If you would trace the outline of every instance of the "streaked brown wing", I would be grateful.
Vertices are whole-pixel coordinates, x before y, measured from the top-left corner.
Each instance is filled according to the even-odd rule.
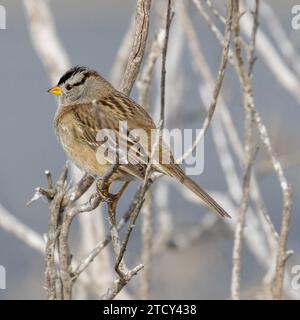
[[[96,108],[91,104],[80,105],[72,110],[77,123],[76,128],[76,134],[77,138],[81,143],[89,145],[95,151],[101,146],[102,142],[97,140],[97,133],[102,129],[112,129],[117,138],[119,126],[118,121],[112,115],[112,110],[109,114],[107,109],[102,109],[100,103],[96,104],[99,108],[98,112],[99,112],[100,121],[97,121],[95,112],[91,112],[91,108]],[[147,163],[148,163],[148,157],[141,145],[136,149],[136,141],[132,141],[128,131],[126,136],[128,149],[136,150],[136,153],[128,153],[128,157],[129,163],[126,165],[121,165],[120,169],[138,178],[143,179]],[[105,147],[112,148],[114,151],[116,147],[115,141],[112,136],[110,139],[108,134],[104,135],[109,138],[105,142]],[[109,162],[113,163],[114,159],[106,158]]]

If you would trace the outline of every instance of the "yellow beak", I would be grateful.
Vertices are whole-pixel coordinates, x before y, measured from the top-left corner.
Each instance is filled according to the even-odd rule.
[[[60,87],[56,86],[51,88],[47,91],[50,93],[56,95],[61,95],[62,93],[62,91]]]

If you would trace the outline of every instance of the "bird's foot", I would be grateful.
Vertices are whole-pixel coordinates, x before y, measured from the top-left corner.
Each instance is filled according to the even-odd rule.
[[[108,202],[112,202],[116,200],[117,197],[118,196],[109,192],[110,184],[111,183],[106,183],[101,180],[98,180],[97,183],[97,192],[103,201]]]

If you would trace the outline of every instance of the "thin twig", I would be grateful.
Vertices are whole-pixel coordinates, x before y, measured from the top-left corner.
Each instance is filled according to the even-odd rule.
[[[244,88],[246,99],[248,106],[253,114],[254,120],[257,126],[260,138],[269,154],[281,188],[283,197],[283,206],[282,221],[288,223],[291,212],[291,188],[288,183],[286,178],[281,164],[275,155],[272,148],[270,139],[265,126],[262,122],[261,118],[258,112],[255,107],[253,93],[251,83],[247,73],[242,69],[244,68],[243,63],[240,56],[238,62],[239,70],[244,72],[240,72],[240,78],[241,84]],[[287,235],[288,229],[284,222],[281,229],[283,234],[281,238],[282,243],[278,246],[277,259],[275,279],[275,292],[274,297],[279,298],[281,294],[281,290],[283,281],[284,272],[285,271],[281,269],[284,268],[285,263],[281,263],[286,259],[282,255],[282,251],[286,245]],[[237,4],[235,8],[237,16],[239,13],[239,8]]]
[[[138,201],[133,211],[128,228],[121,247],[119,256],[116,263],[115,269],[118,270],[121,263],[127,247],[129,239],[135,225],[136,220],[138,216],[144,202],[146,192],[152,183],[152,179],[151,181],[150,178],[152,171],[152,164],[153,160],[156,155],[157,149],[160,144],[161,135],[164,119],[163,117],[160,121],[158,126],[158,130],[154,145],[153,146],[151,151],[151,155],[145,173],[145,175],[142,186]],[[166,17],[166,25],[171,23],[172,18],[170,13],[171,11],[171,1],[168,1],[168,7]],[[167,42],[169,38],[169,25],[166,29],[165,40],[164,48],[167,48]],[[161,109],[164,109],[164,103],[165,99],[161,99]],[[161,88],[161,94],[165,94],[165,89]],[[163,50],[163,55],[166,55],[167,49]],[[166,63],[166,58],[163,58],[163,63]],[[165,72],[162,72],[162,77],[165,77]],[[164,79],[160,84],[164,85],[165,81]],[[165,69],[165,65],[162,65],[162,69],[166,70]],[[164,116],[164,112],[161,112],[162,117]]]
[[[61,280],[61,284],[56,280],[56,286],[61,286],[62,294],[56,297],[66,299],[71,298],[73,281],[71,266],[71,256],[69,250],[68,237],[72,221],[75,216],[80,213],[89,211],[95,208],[102,200],[98,197],[91,197],[90,201],[81,205],[75,205],[75,201],[82,197],[92,184],[94,180],[92,176],[85,175],[78,184],[68,191],[64,190],[57,212],[59,223],[56,224],[56,232],[55,243],[57,240],[59,251],[59,265]],[[69,61],[62,47],[59,43],[52,17],[49,9],[45,1],[28,0],[23,0],[29,17],[32,38],[38,53],[42,61],[45,65],[52,82],[56,82],[61,75],[69,66]],[[142,1],[138,0],[137,6],[135,35],[133,44],[123,81],[127,87],[122,92],[129,93],[136,78],[142,60],[147,38],[149,24],[150,0]],[[58,196],[58,192],[51,187],[52,183],[47,175],[48,183],[48,188],[38,188],[33,200],[34,201],[42,195],[46,197],[50,203],[50,206],[57,202],[53,200]],[[41,45],[47,37],[52,47],[47,46],[47,50]],[[55,214],[52,219],[57,220]]]
[[[271,253],[275,252],[277,246],[277,242],[278,236],[274,226],[269,216],[265,207],[255,175],[253,174],[252,180],[251,197],[254,203],[259,214],[259,219],[261,220],[262,226],[267,236],[267,240],[270,247],[270,251]],[[226,105],[221,94],[220,99],[221,104],[220,113],[227,135],[229,141],[233,150],[238,158],[241,164],[243,164],[243,154],[242,145],[238,136],[238,134],[227,106]],[[216,38],[222,46],[223,42],[223,37],[221,33],[218,29],[213,23],[209,16],[204,10],[203,6],[200,4],[199,0],[193,0],[199,12],[203,17],[208,24]],[[225,24],[225,20],[212,5],[211,1],[205,0],[209,8],[211,8],[212,12],[221,22]],[[235,68],[237,71],[237,64],[232,52],[231,49],[229,54],[230,58],[229,61]],[[240,197],[239,193],[234,193],[237,197]]]
[[[49,204],[49,213],[50,211],[49,220],[47,238],[46,248],[45,255],[45,288],[47,292],[48,299],[52,300],[57,299],[57,285],[59,281],[55,263],[55,255],[57,246],[57,242],[59,235],[60,230],[59,229],[61,209],[60,205],[64,195],[66,186],[66,181],[68,173],[68,167],[66,166],[63,171],[63,172],[58,180],[56,187],[56,193],[53,199]]]
[[[248,214],[248,228],[245,230],[247,243],[254,254],[266,269],[269,270],[272,266],[273,256],[276,251],[277,245],[277,233],[264,207],[257,182],[254,176],[252,179],[251,197],[254,201],[258,210],[263,229],[266,234],[266,238],[269,248],[265,247],[265,236],[254,226],[258,223],[255,216]],[[233,149],[240,160],[243,159],[242,147],[238,137],[236,129],[233,123],[229,112],[223,101],[220,115],[227,131],[229,140],[232,144]],[[264,144],[269,152],[274,169],[276,167],[277,176],[280,177],[280,183],[284,190],[286,181],[280,163],[278,164],[277,159],[272,150],[270,141],[265,127],[256,109],[254,113],[254,119],[259,129],[261,139],[264,140]],[[234,188],[233,185],[239,186],[237,183],[233,184],[228,179],[228,184],[230,192],[234,199],[236,199],[236,195],[240,194],[238,188]],[[226,180],[228,177],[226,167],[229,159],[225,158],[224,150],[221,151],[222,157],[220,158],[222,166],[224,165],[224,169]],[[202,75],[203,74],[205,79],[209,79],[206,74],[206,68],[205,63],[198,66],[202,65],[202,69],[198,68]],[[219,134],[214,136],[219,140],[224,140],[223,143],[226,143],[220,131]],[[243,25],[245,17],[243,16],[241,23]],[[218,124],[219,129],[222,131],[222,127]],[[236,62],[232,65],[237,68]],[[255,240],[256,245],[252,244],[253,240]],[[247,32],[250,34],[250,27]],[[283,196],[286,200],[289,197]],[[219,42],[223,45],[223,40]],[[266,48],[264,52],[269,52]],[[247,25],[250,26],[249,20]],[[221,96],[220,100],[224,101]],[[257,248],[263,249],[258,251]],[[232,189],[236,189],[234,193]],[[218,35],[217,38],[219,40]]]
[[[255,56],[256,38],[259,25],[259,18],[258,20],[259,12],[260,2],[259,0],[255,0],[255,8],[253,12],[252,11],[253,19],[253,27],[252,29],[250,42],[249,49],[248,54],[249,52],[248,63],[249,61],[248,70],[248,77],[251,78],[252,76],[253,69],[256,58]]]
[[[241,255],[243,243],[244,231],[245,224],[246,218],[246,212],[248,207],[250,191],[250,187],[251,171],[256,157],[256,153],[251,157],[246,156],[245,170],[243,178],[243,194],[239,210],[239,216],[234,236],[233,257],[232,279],[231,286],[231,293],[232,299],[236,300],[240,300],[240,281],[241,259]]]
[[[149,104],[150,86],[156,61],[159,57],[162,49],[163,43],[165,36],[165,29],[161,28],[157,34],[155,39],[152,44],[147,58],[145,64],[142,74],[140,78],[137,82],[137,86],[139,90],[139,104],[148,110]]]
[[[268,67],[272,73],[274,77],[282,86],[285,89],[299,102],[300,100],[300,92],[299,90],[300,84],[298,76],[286,63],[278,51],[264,31],[260,28],[257,33],[256,45],[257,51]],[[241,20],[241,29],[246,36],[251,39],[252,26],[250,14],[246,13]],[[241,11],[244,11],[244,9],[241,2]]]
[[[288,252],[286,248],[287,239],[290,225],[292,199],[292,192],[289,186],[286,191],[286,200],[284,206],[281,225],[281,229],[278,246],[278,250],[276,263],[275,274],[272,291],[273,297],[275,299],[280,299],[282,296],[282,292],[284,280],[285,268],[288,257],[291,255],[291,251]]]
[[[242,86],[244,98],[245,128],[244,156],[245,162],[245,168],[243,180],[243,194],[240,206],[238,223],[237,223],[234,240],[233,255],[232,281],[231,290],[232,299],[240,299],[240,280],[241,258],[242,245],[243,245],[244,230],[246,218],[246,213],[248,205],[250,192],[250,186],[251,170],[254,163],[256,153],[252,158],[253,138],[253,114],[251,109],[248,104],[248,91],[246,86]],[[234,23],[233,27],[234,31],[234,37],[235,53],[238,69],[238,74],[241,80],[241,83],[244,84],[246,70],[245,72],[244,64],[241,53],[240,36],[240,31],[239,24],[240,18],[238,4],[239,3],[235,2],[234,9]],[[251,81],[252,73],[255,60],[254,58],[256,34],[258,27],[258,11],[259,1],[257,0],[253,18],[254,22],[251,41],[249,59],[248,57],[249,63],[247,77],[249,82]]]
[[[299,86],[300,88],[298,73],[296,74],[287,64],[282,57],[265,32],[261,28],[257,33],[256,45],[257,51],[263,59],[265,63],[270,70],[273,74],[276,79],[299,103],[300,99]],[[241,20],[241,29],[246,36],[251,40],[252,25],[250,15],[246,12]],[[210,0],[205,0],[208,5],[211,9],[213,14],[223,23],[225,23],[224,19],[213,6]],[[276,35],[276,42],[280,44],[279,47],[282,47],[286,43],[285,39],[281,42],[281,36]],[[276,19],[271,18],[271,15],[269,19],[271,27],[276,29]],[[246,11],[243,6],[243,2],[240,3],[242,13]],[[294,69],[299,70],[298,65]],[[273,21],[275,21],[275,26],[273,25]],[[288,59],[289,62],[292,61]]]
[[[110,75],[110,81],[115,87],[119,87],[120,85],[122,80],[122,76],[124,75],[128,60],[131,50],[132,44],[131,42],[134,34],[135,20],[135,14],[134,12],[130,20],[127,32],[124,35],[113,64]]]
[[[59,251],[60,273],[62,283],[63,295],[63,299],[72,299],[72,285],[73,287],[71,264],[71,256],[69,246],[69,235],[71,224],[76,215],[81,213],[85,213],[90,212],[97,208],[102,200],[100,196],[96,194],[87,202],[80,205],[72,206],[67,208],[63,217],[61,224],[59,236]]]
[[[142,234],[142,253],[141,255],[144,268],[141,281],[141,295],[142,299],[149,299],[150,291],[150,276],[151,272],[152,244],[152,193],[150,189],[145,198],[145,203],[143,207]]]
[[[160,118],[161,124],[161,128],[165,127],[164,126],[165,112],[165,89],[166,69],[166,64],[168,45],[170,29],[171,23],[174,16],[174,12],[172,12],[172,1],[168,0],[167,11],[165,29],[165,36],[163,48],[162,53],[162,58],[161,79],[161,85],[160,83],[161,91],[161,96],[160,94],[161,99]]]
[[[127,284],[127,282],[125,283],[119,278],[117,278],[113,283],[112,285],[102,297],[103,300],[111,300],[115,298],[118,293],[122,290],[125,284]],[[128,281],[140,271],[143,267],[142,263],[128,272],[127,277],[128,277]]]
[[[87,256],[80,261],[75,269],[74,268],[73,276],[74,282],[79,276],[89,265],[96,257],[111,241],[111,234],[109,233]],[[126,212],[124,213],[117,226],[117,231],[119,231],[123,229],[131,216],[134,209],[139,198],[140,192],[141,192],[141,188],[139,188],[136,193],[132,201],[130,206]]]
[[[231,199],[233,199],[235,205],[240,202],[243,194],[242,187],[240,183],[239,175],[235,167],[234,160],[229,148],[228,141],[224,132],[221,120],[220,115],[216,114],[215,120],[211,123],[212,135],[218,154],[222,155],[219,159],[226,183]],[[263,233],[258,219],[254,212],[249,207],[249,211],[247,215],[247,227],[245,230],[245,240],[250,250],[264,269],[269,269],[271,264],[270,257],[270,249]],[[207,95],[207,91],[206,86],[200,90],[200,96],[204,103],[204,105],[211,99]],[[228,226],[234,233],[235,229],[235,225],[231,223],[228,223]],[[230,210],[234,214],[236,211],[234,207]],[[235,221],[235,216],[233,216],[233,221]]]
[[[225,28],[224,35],[224,42],[222,52],[221,60],[216,81],[213,89],[212,100],[208,109],[207,114],[202,126],[202,129],[197,136],[191,147],[185,152],[183,156],[176,160],[179,164],[190,155],[195,149],[202,139],[204,135],[208,129],[216,108],[224,77],[228,59],[228,55],[230,46],[230,42],[232,19],[232,6],[231,1],[227,1],[227,15]],[[209,70],[202,66],[206,66],[200,62],[205,60],[201,52],[199,44],[197,40],[197,36],[193,28],[192,24],[187,15],[185,6],[183,2],[179,1],[176,3],[178,7],[178,11],[185,26],[185,31],[189,39],[189,43],[191,50],[197,58],[196,61],[198,68],[206,70],[202,71],[206,74],[207,78],[211,80],[212,84],[214,81],[211,75]]]
[[[287,63],[293,70],[297,71],[298,77],[299,79],[300,75],[300,56],[296,51],[293,44],[279,19],[272,6],[266,1],[262,1],[260,5],[260,11],[262,19],[263,19],[270,34],[277,45],[278,48],[281,52]],[[249,4],[249,0],[245,1]]]
[[[237,202],[238,204],[242,196],[242,188],[239,183],[239,178],[234,166],[234,162],[227,143],[226,136],[217,114],[216,117],[215,122],[212,122],[212,131],[215,143],[218,151],[221,156],[219,158],[226,180],[231,197]],[[264,236],[258,228],[257,229],[258,223],[257,218],[253,215],[248,215],[249,219],[247,233],[247,244],[258,260],[265,268],[269,268],[270,261],[265,257],[270,250],[266,245]],[[241,164],[243,161],[243,155],[242,146],[238,134],[227,107],[221,93],[220,96],[220,116],[227,131],[227,136],[235,153],[239,157]],[[194,58],[196,62],[197,71],[201,74],[203,78],[207,83],[200,91],[200,95],[205,105],[207,105],[210,98],[206,93],[211,90],[213,83],[213,79],[207,63],[204,59],[197,62],[204,55],[200,53],[198,55],[195,49],[194,52]],[[262,202],[258,186],[254,177],[253,176],[252,183],[251,196],[261,216],[263,211],[265,217],[269,217],[263,208]],[[271,241],[272,245],[271,248],[276,248],[276,238],[273,233],[274,229],[270,219],[266,220],[262,218],[262,224],[268,236],[267,241]],[[222,36],[217,38],[222,46],[224,42]],[[249,237],[251,233],[256,236],[250,237],[255,240],[251,242]],[[188,30],[185,25],[183,29],[187,32]],[[255,249],[259,246],[260,250]],[[193,1],[198,3],[200,1]]]

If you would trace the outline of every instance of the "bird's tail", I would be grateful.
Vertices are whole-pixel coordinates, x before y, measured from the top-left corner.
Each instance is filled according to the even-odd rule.
[[[164,170],[170,175],[176,178],[191,191],[199,197],[205,204],[218,213],[221,217],[226,218],[231,218],[231,217],[214,199],[197,184],[190,178],[186,175],[184,173],[180,167],[176,165],[176,166],[172,165],[174,166],[168,166],[167,170]],[[163,168],[166,169],[166,167]]]
[[[231,217],[215,200],[189,177],[185,176],[183,181],[182,182],[185,186],[195,194],[203,201],[209,206],[213,209],[221,216],[224,218],[231,218]]]

